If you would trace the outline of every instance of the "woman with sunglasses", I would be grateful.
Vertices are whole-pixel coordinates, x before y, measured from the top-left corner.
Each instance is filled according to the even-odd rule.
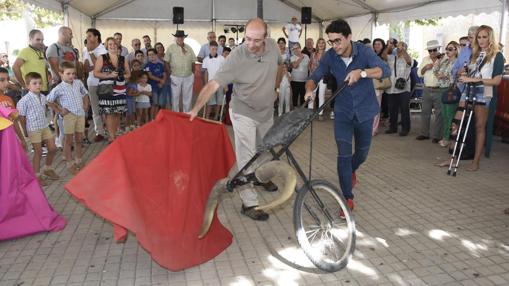
[[[451,71],[452,67],[457,59],[458,52],[459,48],[459,43],[452,41],[447,44],[445,51],[446,51],[445,55],[440,60],[437,65],[434,66],[433,71],[438,80],[438,84],[441,94],[445,93],[449,88],[454,81]],[[449,103],[442,101],[443,132],[443,136],[439,143],[442,147],[447,147],[449,144],[450,127],[452,122],[457,105],[457,103]]]
[[[468,68],[468,74],[464,72],[460,74],[459,81],[466,84],[475,85],[474,89],[476,100],[474,109],[476,137],[475,152],[474,158],[470,166],[467,170],[472,171],[478,170],[481,155],[484,148],[486,133],[486,126],[491,99],[496,95],[496,87],[501,83],[504,66],[504,62],[503,55],[500,53],[498,43],[495,39],[493,29],[489,26],[483,25],[478,28],[475,34],[472,45],[472,54]],[[460,100],[459,106],[465,108],[466,93],[465,91]],[[461,119],[461,113],[457,111],[455,119]]]

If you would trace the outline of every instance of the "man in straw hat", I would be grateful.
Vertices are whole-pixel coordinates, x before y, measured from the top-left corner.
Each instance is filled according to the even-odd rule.
[[[196,58],[194,51],[190,46],[184,43],[184,40],[187,36],[183,30],[178,30],[173,35],[175,38],[175,43],[171,45],[167,48],[167,52],[164,59],[171,67],[171,76],[172,102],[172,110],[179,113],[180,97],[182,97],[183,105],[183,111],[188,113],[191,109],[191,105],[193,93],[194,73],[194,65]]]
[[[438,79],[433,72],[434,64],[438,64],[440,55],[440,43],[436,40],[431,40],[427,42],[427,50],[429,55],[424,58],[419,69],[419,75],[424,77],[424,88],[422,101],[421,124],[421,132],[416,138],[416,140],[426,140],[430,138],[430,122],[433,108],[435,111],[435,119],[432,127],[433,135],[432,143],[438,143],[442,137],[443,132],[442,131],[443,128],[441,106],[442,106],[441,99],[441,94],[438,82]]]

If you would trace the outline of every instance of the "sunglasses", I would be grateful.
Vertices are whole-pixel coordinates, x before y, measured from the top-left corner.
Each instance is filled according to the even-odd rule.
[[[447,48],[446,51],[451,52],[456,50],[456,48]]]
[[[429,53],[436,52],[439,50],[437,49],[429,49],[428,51]]]
[[[332,46],[341,44],[342,40],[339,38],[332,40],[328,40],[327,43]]]

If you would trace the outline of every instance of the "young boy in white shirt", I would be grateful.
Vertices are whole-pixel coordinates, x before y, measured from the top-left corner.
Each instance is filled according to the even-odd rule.
[[[53,89],[48,96],[48,105],[57,113],[63,117],[64,133],[65,138],[63,151],[67,164],[67,170],[73,175],[77,174],[83,166],[82,157],[82,147],[81,143],[83,138],[85,127],[86,110],[88,110],[89,102],[88,92],[81,81],[76,78],[76,69],[73,63],[67,62],[62,62],[59,72],[62,82]],[[72,150],[74,140],[75,159],[73,161]]]
[[[210,54],[203,59],[202,69],[205,70],[205,82],[207,82],[214,77],[216,73],[223,64],[225,60],[222,55],[218,55],[218,43],[215,41],[211,41],[209,45]],[[213,96],[210,99],[207,105],[206,110],[206,118],[210,118],[212,110],[214,110],[214,116],[213,120],[219,120],[219,111],[221,106],[224,102],[224,92],[223,88],[219,88]]]

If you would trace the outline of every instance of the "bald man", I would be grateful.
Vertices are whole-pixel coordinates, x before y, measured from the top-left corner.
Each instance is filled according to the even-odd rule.
[[[72,31],[69,27],[63,26],[59,28],[58,33],[59,34],[58,41],[54,43],[47,48],[46,55],[50,67],[52,78],[51,85],[55,85],[60,82],[59,69],[60,64],[64,61],[72,62],[77,68],[77,78],[82,78],[81,70],[79,67],[78,56],[78,52],[72,45],[72,41],[73,35]]]
[[[78,60],[78,50],[74,49],[72,45],[72,40],[73,36],[72,31],[69,27],[63,26],[58,29],[58,41],[49,46],[46,52],[46,56],[49,64],[52,77],[50,84],[50,89],[61,82],[59,71],[60,64],[65,61],[73,63],[76,68],[77,73],[76,78],[81,79],[83,70]],[[57,122],[59,129],[59,133],[56,139],[56,144],[58,148],[63,147],[62,143],[64,138],[63,127],[63,119],[61,115],[57,115]]]
[[[229,83],[233,83],[233,95],[229,110],[234,132],[235,142],[235,151],[237,159],[237,168],[242,169],[255,154],[257,145],[261,143],[262,139],[273,123],[273,109],[275,97],[275,87],[280,85],[275,82],[281,78],[277,73],[281,70],[278,65],[282,65],[283,61],[276,43],[273,39],[267,38],[267,25],[261,18],[255,18],[248,21],[246,25],[245,42],[232,51],[214,77],[202,89],[194,107],[189,113],[192,121],[196,116],[198,112],[208,101],[218,88],[227,86]],[[258,204],[257,194],[253,185],[241,186],[240,195],[243,204],[240,212],[254,220],[267,220],[270,216],[262,211],[254,209]],[[277,190],[274,184],[264,185],[267,190]],[[248,169],[247,173],[255,170]]]

